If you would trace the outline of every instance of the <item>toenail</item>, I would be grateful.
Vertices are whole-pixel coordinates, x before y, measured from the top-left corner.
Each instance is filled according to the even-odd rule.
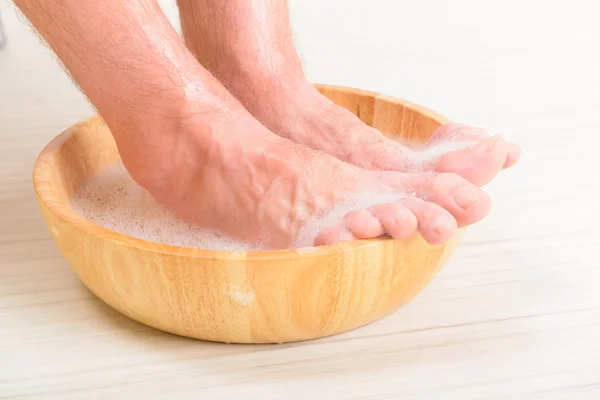
[[[446,218],[440,217],[439,217],[435,219],[431,225],[431,228],[434,233],[438,236],[442,235],[447,229],[447,223]]]
[[[403,209],[399,209],[394,212],[393,219],[395,223],[400,224],[404,224],[409,217],[410,219],[410,211]]]
[[[476,151],[480,153],[487,153],[492,152],[496,145],[500,137],[498,136],[494,136],[489,139],[492,139],[491,142],[486,145],[482,147],[477,148],[477,150]]]
[[[459,206],[465,210],[469,208],[477,201],[481,199],[481,192],[478,188],[470,186],[465,186],[458,189],[454,192],[454,200]]]

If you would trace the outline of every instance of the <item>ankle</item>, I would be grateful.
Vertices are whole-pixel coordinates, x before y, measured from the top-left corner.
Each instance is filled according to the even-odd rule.
[[[222,74],[223,83],[228,89],[244,106],[251,114],[269,129],[277,133],[291,122],[299,122],[309,115],[321,112],[321,108],[328,105],[319,101],[322,97],[310,82],[305,78],[303,74],[267,71],[259,69],[233,70],[230,65],[227,73]]]
[[[221,66],[213,66],[214,73],[234,96],[240,100],[248,109],[257,106],[286,100],[287,102],[312,88],[301,69],[292,66],[288,66],[282,61],[279,66],[270,65],[264,66],[247,63],[231,63]]]

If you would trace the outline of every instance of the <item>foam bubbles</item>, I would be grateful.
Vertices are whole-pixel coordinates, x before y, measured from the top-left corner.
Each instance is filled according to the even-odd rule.
[[[475,142],[465,141],[440,141],[421,149],[413,149],[405,155],[412,163],[419,164],[429,162],[439,158],[447,153],[472,147],[476,144]]]
[[[149,241],[183,247],[213,250],[244,251],[266,250],[266,246],[244,242],[219,233],[188,224],[178,219],[167,209],[159,204],[143,188],[136,184],[122,164],[116,164],[105,168],[82,185],[77,191],[70,205],[74,211],[93,223],[122,234]],[[345,214],[352,210],[365,209],[377,204],[396,202],[408,194],[395,192],[393,193],[363,193],[353,199],[337,205],[326,214],[312,217],[304,225],[290,247],[304,252],[313,245],[314,239],[320,230],[340,224]],[[472,147],[475,143],[446,141],[433,144],[421,149],[413,149],[405,155],[409,160],[420,167],[448,152]]]
[[[175,216],[166,208],[156,202],[153,197],[135,182],[122,164],[115,164],[105,168],[80,186],[70,204],[71,209],[91,222],[121,234],[153,242],[191,248],[197,248],[211,250],[247,251],[267,250],[265,246],[243,242],[239,240],[183,222]],[[397,201],[405,194],[396,193],[364,193],[357,197],[335,206],[324,215],[318,215],[311,218],[305,223],[290,248],[302,249],[300,252],[312,247],[317,234],[321,229],[339,224],[347,212],[358,209],[365,209],[376,204]]]
[[[183,247],[216,250],[230,250],[234,251],[255,250],[263,250],[258,246],[248,244],[224,235],[188,224],[178,219],[167,209],[159,204],[143,188],[136,184],[122,164],[116,164],[105,168],[83,184],[77,191],[70,205],[73,211],[95,224],[125,235],[149,241]]]
[[[115,164],[105,168],[85,182],[78,189],[70,204],[71,209],[91,222],[111,230],[128,236],[159,243],[191,248],[235,251],[266,250],[266,247],[256,244],[246,243],[219,233],[188,224],[175,217],[169,210],[156,202],[153,197],[135,182],[122,164]],[[305,250],[313,246],[314,238],[321,229],[339,224],[347,212],[354,210],[367,208],[376,204],[397,201],[405,194],[396,193],[364,193],[357,197],[335,206],[327,214],[314,216],[306,222],[290,247]]]

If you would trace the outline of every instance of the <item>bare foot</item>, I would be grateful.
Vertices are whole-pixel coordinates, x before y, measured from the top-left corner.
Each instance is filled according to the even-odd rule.
[[[219,0],[178,0],[183,34],[187,45],[202,64],[213,73],[246,108],[269,129],[279,135],[316,150],[322,150],[341,160],[368,170],[455,172],[476,185],[485,185],[502,169],[513,165],[519,158],[519,148],[498,137],[488,138],[485,131],[454,124],[440,128],[425,147],[416,151],[408,146],[385,138],[380,132],[366,125],[349,111],[332,103],[311,86],[306,79],[292,37],[286,2],[274,0],[261,0],[256,3],[243,0],[230,0],[226,8]],[[465,142],[446,155],[439,151],[449,147],[442,142]]]
[[[122,141],[119,145],[124,163],[133,178],[163,204],[170,208],[183,219],[243,240],[270,248],[284,248],[292,246],[307,229],[311,232],[317,245],[358,238],[374,238],[387,233],[396,238],[405,238],[419,231],[429,243],[439,243],[448,239],[458,227],[479,221],[489,212],[490,200],[486,194],[456,174],[411,174],[362,170],[321,152],[316,152],[273,134],[243,110],[233,112],[223,107],[219,113],[201,113],[191,110],[179,113],[180,120],[168,119],[169,124],[158,124],[164,128],[171,124],[173,131],[147,134],[154,139],[143,143]]]
[[[485,130],[455,123],[451,123],[438,128],[426,144],[417,148],[410,144],[388,139],[377,130],[366,125],[350,111],[331,102],[305,81],[287,82],[285,78],[274,84],[266,84],[262,82],[246,83],[245,87],[236,89],[237,84],[230,84],[232,91],[262,123],[275,133],[311,148],[324,151],[339,159],[364,169],[410,172],[421,171],[452,172],[460,175],[475,185],[482,186],[491,181],[501,170],[512,166],[519,160],[520,150],[516,144],[509,143],[498,136],[489,137]]]
[[[314,225],[315,218],[328,223],[315,233],[315,243],[331,243],[353,237],[371,238],[386,232],[395,237],[405,237],[418,229],[430,243],[445,241],[458,226],[477,222],[489,211],[490,200],[483,192],[455,174],[420,175],[362,170],[324,153],[316,152],[272,133],[249,114],[194,58],[182,43],[155,1],[119,2],[61,2],[60,8],[53,2],[19,1],[19,6],[52,47],[110,127],[124,164],[131,176],[157,200],[171,209],[183,219],[249,242],[262,242],[267,248],[289,247],[308,225]],[[204,1],[180,1],[200,10],[225,11],[242,17],[259,46],[268,44],[259,31],[260,19],[248,18],[241,10],[270,15],[266,8],[247,1],[226,2],[211,0],[208,8]],[[236,38],[246,36],[226,19],[212,18],[206,19],[217,24],[216,33]],[[263,52],[257,58],[249,54],[238,59],[244,65],[277,65],[275,57]],[[328,218],[332,212],[339,212],[340,201],[351,209],[337,220]],[[386,201],[370,202],[364,200],[365,195],[387,196]],[[285,8],[285,2],[274,0],[268,4]],[[108,35],[115,40],[106,42]],[[273,33],[285,32],[275,28]]]

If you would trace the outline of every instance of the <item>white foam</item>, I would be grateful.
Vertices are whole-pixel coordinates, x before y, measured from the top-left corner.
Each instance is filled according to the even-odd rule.
[[[219,233],[188,224],[178,219],[167,209],[156,202],[151,195],[134,182],[122,164],[116,164],[105,168],[81,185],[70,204],[71,209],[93,223],[128,236],[154,242],[190,248],[237,251],[266,250],[264,246],[246,243]],[[347,212],[358,209],[364,209],[379,203],[394,202],[403,197],[404,193],[363,193],[360,197],[337,205],[325,215],[317,215],[306,222],[291,247],[303,252],[313,246],[314,238],[321,229],[339,224]]]
[[[263,245],[246,243],[219,233],[188,224],[175,217],[170,211],[158,204],[145,190],[135,183],[121,163],[105,168],[80,187],[70,205],[73,210],[91,222],[122,234],[154,242],[184,247],[217,250],[241,251],[266,250]],[[300,230],[291,247],[297,249],[298,253],[306,253],[312,246],[317,233],[322,229],[339,224],[346,213],[353,210],[365,209],[380,203],[396,202],[407,194],[396,193],[364,193],[353,199],[337,205],[325,215],[315,216],[309,219]],[[464,141],[440,141],[423,148],[413,148],[404,155],[418,170],[447,153],[472,147],[476,142]],[[58,231],[53,228],[54,235],[58,235]],[[404,143],[409,147],[414,144]]]
[[[73,210],[88,220],[96,224],[125,235],[154,242],[184,247],[205,249],[242,251],[247,250],[261,250],[262,248],[245,243],[227,236],[188,224],[178,219],[168,210],[157,203],[145,190],[135,183],[122,164],[117,164],[105,168],[82,185],[77,191],[70,205]]]
[[[121,163],[103,169],[80,187],[70,205],[73,210],[93,223],[126,235],[154,242],[184,247],[217,250],[239,251],[266,250],[264,246],[246,243],[219,233],[188,224],[178,219],[168,210],[157,203],[145,190],[135,183]],[[346,213],[353,210],[366,209],[374,205],[382,203],[396,202],[408,194],[396,192],[392,193],[364,193],[353,199],[337,205],[326,214],[312,217],[305,223],[291,247],[303,252],[313,245],[314,239],[321,229],[339,224]],[[473,142],[440,142],[422,149],[414,149],[406,156],[419,166],[448,152],[467,148],[473,146]]]
[[[439,158],[447,153],[472,147],[476,144],[476,142],[464,141],[457,142],[453,141],[442,141],[429,145],[425,148],[419,149],[413,149],[405,155],[413,163],[423,163],[435,160]]]

